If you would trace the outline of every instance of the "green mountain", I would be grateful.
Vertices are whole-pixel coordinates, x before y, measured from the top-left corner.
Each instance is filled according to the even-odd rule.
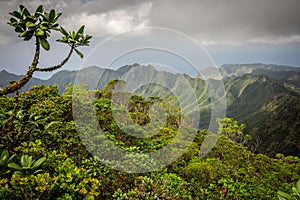
[[[249,64],[245,65],[223,65],[218,69],[222,75],[226,92],[227,108],[226,115],[247,125],[246,132],[252,136],[252,143],[249,144],[249,148],[258,153],[263,153],[273,157],[278,153],[282,153],[288,155],[300,155],[300,83],[299,79],[300,75],[300,68],[273,65],[257,64]],[[201,113],[199,128],[207,128],[210,120],[211,99],[207,85],[207,83],[213,84],[219,80],[209,79],[205,81],[199,78],[193,78],[187,75],[177,74],[162,71],[158,71],[152,66],[142,66],[138,64],[124,66],[116,70],[104,69],[96,67],[91,67],[81,70],[77,78],[77,82],[89,85],[91,89],[99,88],[103,88],[109,80],[116,78],[127,80],[131,80],[127,86],[129,90],[135,88],[134,92],[147,97],[152,96],[159,96],[165,99],[178,93],[185,97],[182,100],[183,110],[189,110],[192,116],[195,109],[195,105],[190,103],[194,93],[198,102],[198,107]],[[41,84],[50,85],[55,84],[59,85],[60,90],[64,91],[64,86],[74,81],[78,72],[74,71],[60,71],[52,76],[49,80],[44,81],[35,79],[26,85],[25,91],[30,85]],[[2,86],[3,77],[7,77],[2,73],[8,73],[3,70],[0,74]]]
[[[299,155],[300,139],[300,80],[300,68],[276,65],[256,64],[249,64],[239,65],[222,65],[219,70],[224,78],[227,91],[227,99],[228,103],[227,112],[227,117],[232,117],[241,122],[247,124],[247,132],[251,133],[253,140],[252,148],[257,152],[264,153],[270,156],[274,156],[277,152],[281,152],[285,154]]]
[[[286,154],[299,155],[300,139],[300,94],[298,88],[296,86],[270,78],[264,76],[250,75],[245,75],[241,77],[230,77],[225,82],[227,93],[228,106],[227,109],[227,116],[234,118],[240,122],[245,123],[247,127],[246,131],[252,135],[254,144],[254,150],[257,152],[264,153],[270,156],[274,156],[279,152]]]
[[[247,74],[261,75],[265,76],[279,80],[283,80],[290,83],[295,84],[299,87],[300,87],[300,68],[288,66],[269,64],[264,64],[258,63],[256,64],[228,64],[222,65],[219,69],[220,74],[224,77],[237,76],[241,76]]]

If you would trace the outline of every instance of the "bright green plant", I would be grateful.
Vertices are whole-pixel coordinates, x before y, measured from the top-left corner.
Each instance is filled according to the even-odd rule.
[[[226,136],[232,140],[236,142],[244,144],[250,140],[251,138],[251,136],[243,133],[246,126],[245,124],[238,124],[238,122],[232,118],[225,118],[223,119],[217,119],[217,121],[219,125],[219,134],[225,135]]]
[[[7,169],[7,165],[11,162],[16,155],[15,154],[11,156],[10,156],[8,151],[6,150],[2,151],[2,152],[0,156],[0,168],[1,166],[0,172],[1,176],[2,174],[6,174],[10,172],[11,171]]]
[[[206,184],[211,182],[215,180],[217,176],[216,169],[210,163],[202,161],[197,161],[199,162],[193,162],[187,165],[186,170],[186,175],[191,178],[197,179],[200,185],[201,184]]]
[[[20,10],[16,10],[9,13],[12,17],[7,24],[11,25],[18,34],[18,37],[23,38],[24,41],[28,41],[34,38],[35,40],[35,51],[33,60],[26,74],[18,81],[11,82],[9,85],[2,88],[0,88],[0,96],[9,94],[17,91],[21,88],[30,80],[33,75],[34,71],[47,72],[52,71],[60,68],[69,60],[74,50],[82,59],[83,55],[77,48],[80,46],[89,46],[89,42],[92,37],[88,35],[84,35],[84,25],[80,27],[78,31],[66,31],[63,27],[58,24],[58,20],[62,13],[58,13],[53,9],[48,12],[44,10],[42,5],[38,6],[35,12],[32,15],[24,5],[19,5]],[[40,47],[47,51],[50,49],[49,39],[52,31],[58,31],[63,34],[62,38],[56,41],[64,43],[70,47],[70,51],[64,60],[60,64],[50,67],[38,67],[39,60],[40,56]]]
[[[16,171],[13,173],[19,176],[25,176],[33,174],[36,174],[42,171],[43,170],[38,169],[41,165],[46,159],[47,158],[43,157],[35,161],[33,161],[32,156],[26,155],[22,155],[21,158],[21,166],[15,163],[10,163],[9,162],[8,167]]]
[[[5,151],[2,151],[0,158],[0,166],[4,167],[5,166],[12,161],[12,159],[16,156],[15,154],[11,156],[9,156],[9,152],[7,150],[3,150]]]
[[[15,112],[15,110],[7,112],[12,116],[7,119],[3,120],[4,122],[4,126],[0,127],[1,139],[2,145],[9,149],[23,142],[28,140],[28,136],[32,135],[34,132],[37,133],[44,131],[44,124],[42,120],[42,117],[38,116],[35,114],[31,114],[26,110],[19,110]]]
[[[292,187],[292,194],[290,194],[280,191],[277,192],[278,199],[281,200],[300,200],[300,179],[299,179],[296,184],[296,187]]]

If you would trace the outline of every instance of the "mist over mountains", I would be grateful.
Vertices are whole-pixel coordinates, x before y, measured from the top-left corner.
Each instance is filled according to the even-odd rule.
[[[218,69],[225,87],[226,92],[227,108],[226,115],[235,119],[247,125],[246,132],[252,136],[253,142],[251,147],[254,152],[266,154],[270,156],[274,156],[278,153],[282,153],[288,155],[300,155],[300,68],[256,63],[257,64],[245,64],[241,65],[237,64],[232,65],[228,64],[222,66]],[[104,87],[108,81],[116,78],[121,79],[130,78],[137,82],[145,82],[150,77],[153,82],[160,82],[167,87],[161,87],[158,85],[152,84],[150,88],[140,87],[138,92],[148,96],[161,96],[166,97],[174,95],[170,92],[170,88],[177,88],[184,94],[189,95],[185,88],[180,88],[182,78],[188,81],[197,99],[201,117],[199,128],[207,128],[210,118],[211,100],[207,85],[208,81],[216,81],[212,79],[204,80],[200,78],[193,78],[187,75],[175,74],[168,72],[156,70],[153,66],[144,66],[138,64],[126,65],[116,70],[98,68],[94,66],[86,68],[80,71],[81,77],[89,77],[84,80],[92,89]],[[74,83],[78,71],[61,71],[54,74],[49,80],[41,80],[33,77],[25,86],[21,91],[27,91],[31,86],[43,84],[46,85],[58,85],[62,93],[66,85]],[[7,80],[17,80],[21,77],[3,70],[0,73],[0,88],[8,84]]]

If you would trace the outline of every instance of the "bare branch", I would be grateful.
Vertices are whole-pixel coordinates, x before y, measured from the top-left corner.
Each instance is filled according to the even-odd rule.
[[[0,96],[9,94],[19,90],[20,89],[30,80],[34,72],[35,70],[36,72],[36,68],[39,61],[40,51],[40,45],[38,40],[36,37],[36,48],[35,53],[32,64],[29,67],[29,69],[25,75],[19,80],[15,82],[10,84],[10,85],[3,87],[5,88],[0,88]]]
[[[67,56],[61,63],[55,66],[46,68],[36,68],[35,71],[46,72],[48,72],[53,71],[62,67],[70,58],[72,54],[75,47],[73,46],[75,45],[72,45],[68,55]]]

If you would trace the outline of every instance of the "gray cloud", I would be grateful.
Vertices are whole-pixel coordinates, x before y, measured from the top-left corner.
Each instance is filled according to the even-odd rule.
[[[13,32],[6,23],[9,18],[7,12],[12,10],[17,9],[18,4],[23,4],[33,11],[37,5],[42,4],[49,9],[53,7],[63,13],[61,24],[65,25],[68,29],[76,29],[82,24],[86,24],[89,33],[100,37],[106,37],[121,32],[141,27],[150,26],[156,26],[174,29],[185,33],[199,41],[209,44],[234,44],[257,43],[283,43],[300,44],[300,14],[299,16],[300,5],[299,0],[210,0],[191,0],[187,1],[177,0],[153,0],[149,1],[131,0],[75,0],[71,1],[67,0],[60,1],[48,0],[22,1],[12,0],[14,1],[1,1],[0,16],[0,44],[4,44],[15,38]]]
[[[209,0],[193,1],[167,0],[154,3],[150,18],[152,23],[159,26],[165,26],[185,32],[190,35],[204,41],[218,42],[250,42],[256,40],[262,42],[267,41],[276,43],[276,40],[280,39],[288,42],[290,37],[294,37],[300,34],[300,17],[299,13],[300,7],[300,2],[297,0],[288,0],[284,1],[280,0],[226,0]],[[300,41],[298,37],[298,42]]]

